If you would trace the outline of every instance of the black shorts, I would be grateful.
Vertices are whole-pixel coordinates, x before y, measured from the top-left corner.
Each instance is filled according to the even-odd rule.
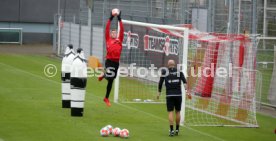
[[[119,66],[119,63],[117,62],[112,61],[108,59],[105,61],[105,78],[108,80],[114,80],[116,78]]]
[[[182,97],[180,96],[168,96],[170,97],[166,97],[167,111],[169,112],[174,111],[174,109],[177,111],[181,111]]]

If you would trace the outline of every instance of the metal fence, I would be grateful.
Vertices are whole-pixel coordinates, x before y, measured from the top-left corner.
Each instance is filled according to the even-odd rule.
[[[276,2],[271,0],[188,0],[80,0],[80,11],[73,11],[69,9],[61,9],[59,14],[55,16],[55,31],[53,41],[53,50],[62,55],[65,46],[69,43],[73,44],[75,48],[80,47],[84,49],[86,57],[93,55],[97,57],[102,61],[104,60],[105,49],[104,36],[104,29],[105,23],[109,16],[112,8],[119,8],[122,12],[122,17],[125,19],[151,23],[164,24],[181,24],[186,23],[191,24],[196,28],[202,31],[211,32],[223,33],[260,34],[266,37],[276,37]],[[263,103],[272,104],[269,98],[272,77],[272,73],[274,68],[275,52],[274,47],[276,44],[276,40],[261,39],[258,46],[257,57],[257,70],[261,73],[263,78],[261,91],[262,93],[261,98]],[[111,27],[117,27],[116,21],[112,23]]]

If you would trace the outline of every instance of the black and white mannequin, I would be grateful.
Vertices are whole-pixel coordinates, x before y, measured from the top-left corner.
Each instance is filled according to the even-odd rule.
[[[74,59],[72,64],[71,75],[71,82],[70,80],[71,88],[71,116],[83,116],[83,111],[84,107],[86,87],[87,77],[87,66],[83,51],[80,47],[78,50],[77,48],[77,53]]]
[[[74,54],[73,46],[72,44],[68,44],[68,46],[66,48],[63,59],[62,60],[61,74],[62,84],[62,108],[70,108],[70,99],[71,97],[70,92],[71,94],[70,85],[70,80],[71,66],[73,61],[75,57],[75,52]]]

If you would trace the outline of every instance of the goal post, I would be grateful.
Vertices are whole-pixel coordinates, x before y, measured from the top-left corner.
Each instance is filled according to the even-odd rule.
[[[183,44],[183,49],[182,64],[183,64],[182,71],[187,78],[188,75],[187,71],[188,61],[188,49],[189,35],[189,31],[186,27],[184,31]],[[182,115],[180,120],[180,124],[183,126],[184,125],[185,117],[185,111],[186,95],[186,89],[185,91],[184,87],[182,82],[182,91],[183,95],[182,96],[182,102],[181,109],[182,109],[180,114]]]

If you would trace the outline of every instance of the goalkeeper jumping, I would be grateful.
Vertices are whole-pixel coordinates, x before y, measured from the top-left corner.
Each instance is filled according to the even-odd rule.
[[[163,83],[165,80],[166,92],[166,100],[167,108],[169,119],[170,130],[169,135],[170,136],[178,135],[179,131],[180,118],[180,114],[182,101],[181,80],[184,84],[186,90],[186,80],[184,74],[176,69],[174,60],[169,60],[168,63],[168,72],[164,71],[162,71],[162,75],[159,82],[157,99],[159,99],[161,92]],[[175,109],[176,117],[176,129],[174,132],[173,128],[174,120],[173,112]]]
[[[112,11],[109,20],[107,21],[105,33],[106,45],[106,52],[107,50],[105,65],[105,71],[103,75],[98,78],[99,81],[101,81],[104,77],[108,82],[106,89],[106,94],[104,100],[104,101],[109,108],[111,105],[109,98],[108,100],[111,91],[113,82],[117,75],[118,67],[119,69],[119,64],[122,48],[122,44],[124,36],[124,29],[123,24],[121,20],[121,10],[117,16],[117,17],[119,24],[119,34],[117,38],[117,31],[116,29],[112,29],[110,32],[110,25],[115,15],[112,14]]]

